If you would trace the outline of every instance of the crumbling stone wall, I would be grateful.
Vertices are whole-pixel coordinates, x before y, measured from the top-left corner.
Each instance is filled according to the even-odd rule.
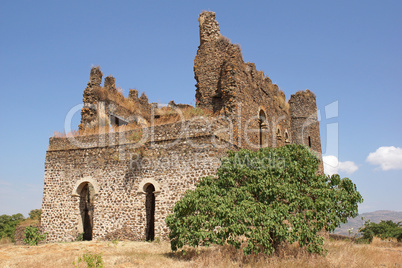
[[[145,93],[138,97],[138,91],[134,90],[130,90],[128,99],[126,98],[117,90],[114,77],[110,75],[105,78],[103,89],[101,86],[103,73],[101,72],[100,67],[92,67],[90,74],[90,79],[85,90],[84,89],[83,98],[84,106],[81,111],[81,122],[78,129],[82,130],[92,128],[113,126],[117,124],[117,122],[115,122],[116,116],[126,123],[139,122],[139,118],[143,118],[146,122],[150,120],[151,106]],[[126,106],[121,105],[125,102]]]
[[[257,71],[255,63],[244,63],[240,47],[232,43],[220,34],[219,24],[215,21],[215,12],[202,12],[199,17],[200,27],[200,43],[194,63],[194,70],[196,83],[196,93],[197,105],[211,110],[216,114],[224,115],[232,119],[235,126],[234,133],[236,145],[243,148],[255,149],[261,147],[276,147],[285,145],[289,143],[310,144],[299,137],[303,136],[310,137],[311,148],[321,155],[319,128],[317,117],[317,108],[314,94],[304,93],[297,93],[304,98],[292,97],[288,103],[283,92],[261,71]],[[309,125],[306,129],[302,126],[307,126],[306,119]]]
[[[203,12],[200,16],[200,43],[194,65],[195,79],[197,80],[196,93],[197,105],[211,110],[215,113],[231,117],[236,125],[235,134],[238,146],[246,148],[273,147],[280,146],[291,142],[291,136],[284,140],[282,134],[278,135],[277,128],[282,133],[288,132],[290,134],[290,125],[289,108],[286,102],[284,93],[261,71],[257,71],[254,63],[244,63],[240,47],[231,43],[228,39],[220,35],[219,25],[215,20],[215,12]],[[264,122],[261,122],[260,114],[261,110],[265,115]],[[264,129],[260,132],[261,124]]]
[[[98,109],[95,109],[95,105],[97,104],[97,99],[95,95],[94,91],[100,87],[102,80],[103,73],[101,71],[99,66],[95,67],[92,67],[90,73],[90,80],[87,85],[85,89],[83,94],[83,98],[84,106],[81,111],[81,124],[79,125],[79,129],[94,127],[97,121],[98,115]]]
[[[117,90],[117,89],[115,85],[115,78],[112,76],[110,75],[106,77],[104,82],[104,86],[106,90],[108,90],[112,92],[116,92]]]

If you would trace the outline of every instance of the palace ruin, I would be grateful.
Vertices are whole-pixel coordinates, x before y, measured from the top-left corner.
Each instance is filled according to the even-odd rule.
[[[263,147],[277,147],[292,143],[304,144],[321,156],[321,146],[315,94],[308,90],[296,92],[287,102],[284,93],[261,71],[257,71],[255,64],[244,62],[240,48],[222,36],[214,12],[202,12],[199,17],[200,43],[194,62],[194,71],[196,82],[196,107],[171,102],[165,108],[150,102],[144,93],[139,98],[137,90],[130,90],[128,98],[122,97],[115,85],[115,77],[107,76],[102,87],[102,73],[99,67],[92,67],[89,81],[83,95],[84,105],[81,112],[80,134],[92,129],[95,133],[63,137],[51,137],[46,157],[41,226],[44,232],[48,233],[48,242],[73,241],[81,234],[84,240],[108,239],[152,240],[158,237],[166,240],[169,232],[164,220],[174,205],[188,189],[194,189],[196,182],[202,177],[215,174],[220,164],[219,160],[229,150],[244,148],[254,150]],[[183,111],[187,111],[192,117],[186,117]],[[172,120],[175,116],[181,120]],[[118,131],[116,127],[124,129]]]

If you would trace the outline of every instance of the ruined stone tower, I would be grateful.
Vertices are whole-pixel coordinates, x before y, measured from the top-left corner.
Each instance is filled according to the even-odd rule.
[[[245,148],[254,150],[264,147],[277,147],[292,143],[308,145],[321,158],[321,146],[315,94],[308,90],[296,92],[287,103],[284,93],[262,71],[258,71],[254,63],[244,62],[240,47],[222,36],[214,12],[202,12],[199,17],[200,44],[194,62],[194,72],[196,83],[196,108],[171,101],[165,108],[149,102],[145,92],[138,98],[138,90],[130,89],[128,98],[124,97],[116,86],[115,77],[106,76],[102,87],[103,74],[99,67],[93,67],[90,72],[90,78],[83,95],[80,130],[77,136],[50,138],[45,164],[45,177],[42,210],[42,229],[49,234],[48,241],[74,241],[80,233],[86,240],[97,239],[115,239],[152,240],[156,237],[166,239],[169,231],[164,221],[173,206],[184,194],[187,189],[194,189],[196,181],[205,176],[214,175],[228,149],[235,150]]]

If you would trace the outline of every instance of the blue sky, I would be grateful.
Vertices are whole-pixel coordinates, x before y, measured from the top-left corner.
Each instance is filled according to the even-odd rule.
[[[178,103],[194,103],[195,95],[193,61],[199,44],[198,15],[203,10],[215,11],[222,34],[241,46],[244,60],[253,62],[283,90],[288,98],[297,91],[308,88],[316,93],[318,106],[321,112],[321,132],[323,151],[329,161],[341,161],[331,171],[352,178],[365,200],[360,207],[360,213],[382,209],[402,211],[402,120],[401,91],[402,57],[402,1],[143,1],[3,1],[0,10],[0,84],[1,96],[0,113],[1,127],[0,136],[0,214],[28,213],[32,209],[41,207],[45,157],[49,137],[56,131],[63,131],[66,114],[74,106],[82,103],[82,94],[88,80],[91,66],[100,65],[105,75],[115,75],[117,85],[127,94],[130,87],[146,92],[151,102],[166,103],[173,99]],[[335,110],[333,119],[325,114],[325,108]],[[336,149],[326,153],[327,143]]]

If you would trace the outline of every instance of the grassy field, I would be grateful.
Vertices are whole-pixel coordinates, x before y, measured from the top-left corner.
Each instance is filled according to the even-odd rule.
[[[171,252],[170,245],[166,242],[155,243],[122,241],[118,242],[95,242],[97,241],[48,244],[44,244],[37,246],[18,246],[10,244],[0,244],[0,267],[74,267],[73,262],[77,263],[78,257],[87,252],[96,254],[101,253],[104,267],[235,267],[402,267],[402,243],[384,242],[376,238],[371,245],[360,245],[345,241],[325,241],[328,252],[325,257],[309,255],[293,248],[288,248],[272,258],[262,256],[246,257],[240,252],[229,247],[212,247],[196,251],[189,249],[185,255]],[[79,267],[86,267],[86,264],[80,263]]]

